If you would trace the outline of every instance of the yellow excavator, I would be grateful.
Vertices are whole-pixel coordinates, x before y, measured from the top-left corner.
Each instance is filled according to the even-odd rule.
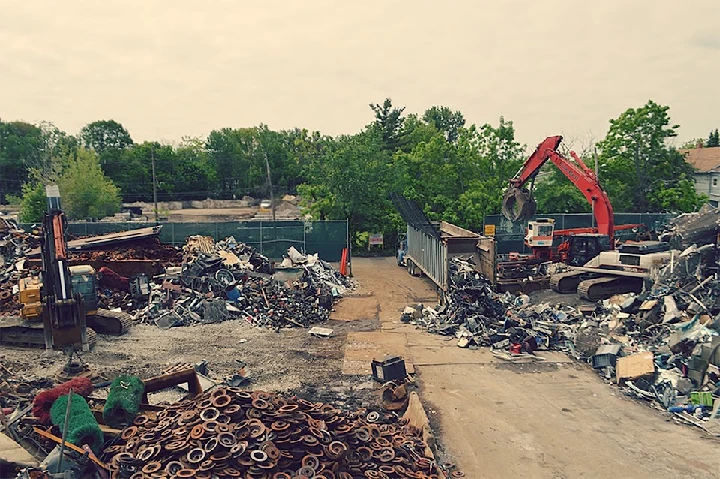
[[[60,207],[59,188],[55,185],[48,185],[46,189],[49,208],[43,220],[41,249],[42,269],[40,276],[23,277],[18,284],[19,300],[22,305],[21,318],[0,320],[0,344],[22,346],[44,346],[48,349],[62,349],[71,348],[84,351],[91,349],[95,341],[95,332],[118,335],[126,333],[132,319],[127,313],[98,309],[98,279],[94,268],[88,265],[68,267],[67,241],[66,237],[67,219]]]

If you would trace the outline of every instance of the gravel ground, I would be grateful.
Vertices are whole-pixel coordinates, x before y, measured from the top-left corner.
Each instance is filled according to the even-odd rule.
[[[310,336],[307,329],[293,328],[282,329],[278,332],[253,326],[242,320],[233,320],[215,324],[199,325],[162,330],[153,325],[136,324],[123,336],[99,336],[93,351],[82,353],[81,358],[96,376],[92,381],[110,380],[121,374],[131,374],[146,378],[161,374],[166,367],[181,363],[196,364],[206,360],[210,379],[220,381],[238,371],[241,361],[246,364],[246,372],[250,380],[248,388],[299,395],[308,399],[323,400],[337,399],[343,402],[365,404],[370,398],[373,386],[368,377],[341,377],[341,371],[345,341],[348,332],[370,330],[377,328],[377,318],[357,321],[328,321],[321,326],[333,328],[334,334],[330,339]],[[0,363],[14,373],[29,377],[53,377],[59,375],[67,360],[61,352],[47,352],[43,350],[3,347],[0,357]],[[182,390],[175,389],[151,395],[150,403],[173,402],[182,396]]]

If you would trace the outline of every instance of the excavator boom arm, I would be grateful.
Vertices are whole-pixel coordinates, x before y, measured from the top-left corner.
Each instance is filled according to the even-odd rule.
[[[579,189],[591,205],[594,205],[594,212],[598,233],[610,236],[611,244],[614,239],[614,220],[612,206],[606,193],[602,188],[595,173],[583,163],[581,159],[572,151],[571,155],[574,161],[569,160],[560,154],[557,150],[563,136],[553,136],[545,139],[528,159],[514,178],[510,180],[511,188],[505,193],[503,211],[507,217],[513,208],[506,205],[517,202],[519,194],[523,201],[534,201],[528,192],[521,190],[529,180],[535,177],[543,165],[549,160]],[[534,208],[525,208],[521,205],[519,214],[515,214],[514,220],[527,219],[522,217],[529,211],[534,212]]]

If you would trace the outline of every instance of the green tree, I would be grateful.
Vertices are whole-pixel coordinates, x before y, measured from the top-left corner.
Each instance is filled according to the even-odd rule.
[[[152,158],[151,147],[146,142],[121,150],[106,150],[101,157],[100,161],[105,175],[121,190],[122,198],[126,201],[152,201],[153,197],[152,172]],[[108,156],[113,156],[112,161],[108,161]],[[103,156],[106,162],[103,164]]]
[[[545,178],[538,180],[533,193],[537,203],[537,212],[546,214],[551,213],[582,213],[591,212],[592,207],[579,189],[559,170],[555,169]]]
[[[703,194],[699,195],[696,192],[694,180],[690,177],[688,178],[685,174],[681,174],[678,180],[671,186],[654,190],[651,196],[651,202],[657,206],[659,210],[666,211],[676,211],[689,212],[697,209],[708,201],[708,196]]]
[[[400,221],[389,199],[389,193],[396,188],[396,170],[393,166],[381,134],[374,128],[369,128],[360,133],[352,136],[342,136],[326,144],[312,174],[306,183],[297,187],[308,212],[316,219],[348,219],[352,236],[364,231],[391,233],[397,232]]]
[[[706,146],[706,141],[701,138],[696,138],[694,139],[688,140],[681,144],[679,148],[680,149],[694,149],[700,147]]]
[[[688,188],[684,182],[693,177],[693,169],[679,152],[673,148],[667,146],[666,141],[676,136],[679,125],[670,125],[669,107],[660,105],[650,100],[642,107],[628,109],[616,119],[610,120],[610,128],[605,139],[597,144],[601,150],[600,161],[600,177],[616,211],[639,212],[678,211],[689,211],[701,205],[704,198]],[[662,190],[672,190],[681,195],[690,195],[682,198],[661,194]]]
[[[100,154],[109,149],[116,149],[120,150],[128,147],[132,145],[133,141],[129,133],[122,124],[113,120],[102,120],[91,122],[80,130],[79,137],[83,145],[87,148],[91,148]]]
[[[19,121],[13,122],[6,122],[0,121],[0,203],[4,203],[6,194],[16,195],[21,193],[23,184],[28,181],[29,169],[42,162],[43,132],[38,126]]]
[[[44,215],[47,210],[47,203],[45,189],[44,185],[38,181],[34,183],[25,183],[22,188],[22,198],[20,204],[20,209],[19,220],[24,223],[38,223],[42,221]]]
[[[83,146],[96,152],[98,156],[104,174],[120,187],[124,196],[128,198],[137,194],[136,191],[145,187],[145,185],[140,186],[136,181],[144,179],[145,172],[149,169],[149,165],[141,165],[134,161],[136,155],[128,154],[134,143],[127,129],[121,124],[114,120],[101,120],[92,122],[83,127],[78,135],[79,142]]]
[[[457,141],[460,129],[465,126],[465,121],[464,117],[460,111],[453,111],[449,108],[444,106],[434,106],[424,112],[423,120],[445,134],[447,141],[453,143]]]
[[[375,125],[379,130],[383,141],[388,151],[395,151],[401,144],[401,133],[403,128],[404,120],[402,114],[406,107],[398,108],[393,107],[391,98],[386,98],[382,105],[378,104],[369,104],[375,115]]]
[[[71,219],[97,219],[114,214],[119,211],[121,203],[119,189],[103,174],[98,157],[93,151],[81,148],[77,152],[77,156],[65,159],[66,165],[58,181],[61,194],[63,207]]]
[[[710,132],[708,139],[705,146],[710,148],[711,147],[719,147],[720,145],[720,134],[717,128],[715,130]]]
[[[264,153],[260,146],[260,140],[257,128],[244,128],[238,129],[224,128],[220,130],[214,130],[209,134],[206,145],[220,183],[220,195],[225,199],[252,193],[259,185],[261,191],[265,191],[267,185],[264,158]]]
[[[177,165],[176,169],[179,181],[176,186],[177,191],[181,192],[184,196],[192,198],[203,199],[200,197],[207,197],[217,188],[217,174],[213,166],[209,153],[205,148],[205,144],[204,140],[197,138],[186,138],[183,142],[175,151],[175,161]]]
[[[470,178],[467,190],[460,195],[458,205],[459,224],[473,231],[479,231],[487,214],[498,214],[501,210],[503,193],[509,184],[509,179],[513,177],[523,163],[525,147],[516,141],[513,122],[500,117],[497,128],[487,123],[479,128],[473,126],[466,130],[462,130],[458,141],[460,153],[464,159],[461,163],[466,170],[465,176]]]
[[[456,143],[448,143],[445,133],[428,124],[429,130],[417,128],[422,134],[421,139],[410,152],[401,151],[395,154],[394,165],[401,173],[399,184],[402,192],[407,198],[415,200],[422,206],[430,219],[448,221],[473,230],[479,230],[485,215],[500,212],[502,193],[522,162],[523,147],[515,141],[513,124],[501,118],[497,128],[487,123],[479,128],[473,125],[459,130]]]

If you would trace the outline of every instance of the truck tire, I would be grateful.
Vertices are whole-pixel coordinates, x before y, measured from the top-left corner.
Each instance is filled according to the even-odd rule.
[[[410,258],[406,260],[408,271],[408,273],[412,276],[419,277],[423,276],[421,271]]]

